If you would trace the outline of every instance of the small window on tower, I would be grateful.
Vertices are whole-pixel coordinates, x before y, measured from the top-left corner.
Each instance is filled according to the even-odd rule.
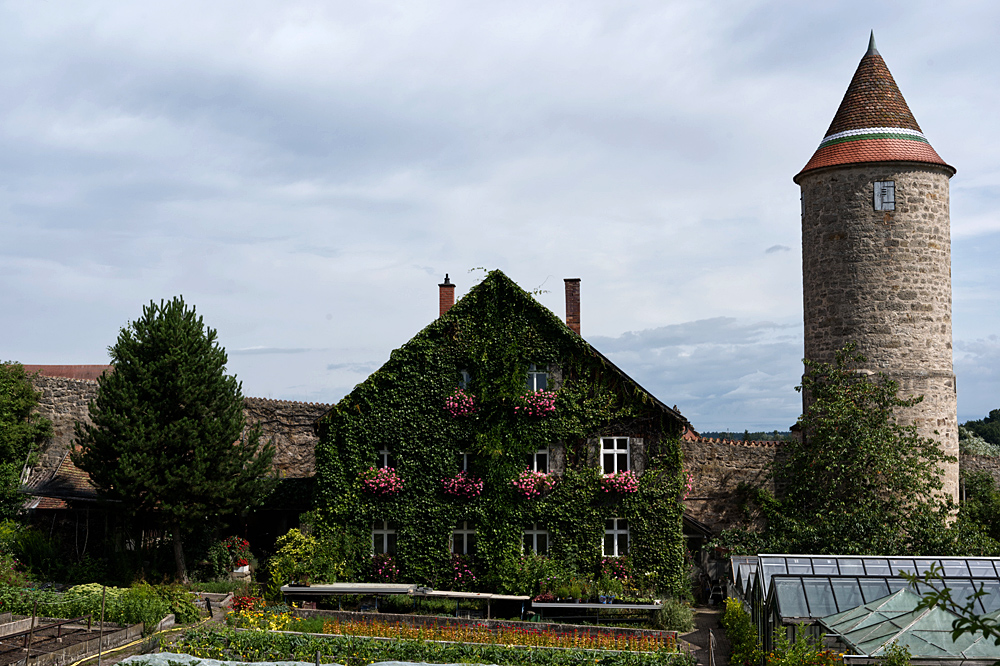
[[[881,210],[890,211],[895,209],[895,188],[894,181],[876,181],[874,184],[874,210]]]

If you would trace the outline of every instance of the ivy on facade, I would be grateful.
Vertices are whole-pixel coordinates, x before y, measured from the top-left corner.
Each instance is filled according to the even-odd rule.
[[[446,313],[390,355],[389,361],[321,418],[317,460],[318,528],[352,536],[356,545],[347,564],[358,578],[371,569],[371,533],[375,521],[388,521],[396,533],[397,554],[393,557],[401,578],[444,588],[453,580],[452,533],[461,520],[476,527],[476,549],[471,559],[479,588],[519,594],[516,572],[522,560],[523,529],[536,522],[549,532],[547,556],[584,575],[598,572],[606,520],[625,517],[630,524],[630,554],[635,571],[660,590],[679,593],[685,585],[680,496],[683,491],[679,443],[683,417],[662,406],[502,273],[495,270]],[[635,493],[603,492],[598,448],[601,434],[642,438],[646,464]],[[512,482],[525,472],[525,461],[545,447],[559,448],[564,470],[548,492],[526,497]],[[389,450],[396,475],[406,480],[397,494],[366,492],[365,474],[378,464],[379,452]],[[526,411],[525,380],[530,366],[549,369],[554,411],[545,404]],[[481,493],[458,495],[443,492],[442,479],[454,479],[466,465],[468,477],[482,481]],[[474,408],[456,408],[459,383],[466,384],[461,395],[474,396]]]

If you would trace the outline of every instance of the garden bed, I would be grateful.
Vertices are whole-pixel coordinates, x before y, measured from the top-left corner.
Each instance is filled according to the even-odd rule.
[[[347,611],[300,609],[294,609],[293,615],[300,618],[319,617],[349,621],[373,621],[403,624],[419,627],[445,626],[452,627],[485,627],[491,630],[516,629],[531,631],[547,631],[564,635],[627,637],[676,637],[676,632],[626,627],[613,627],[545,622],[527,622],[512,620],[478,619],[467,619],[444,616],[380,613],[367,613]]]
[[[5,665],[24,661],[29,656],[32,666],[59,666],[84,657],[97,654],[99,643],[106,650],[129,642],[142,636],[143,624],[124,626],[105,622],[102,637],[99,622],[92,622],[89,628],[86,620],[53,626],[47,626],[64,620],[45,618],[35,618],[34,629],[30,617],[8,616],[9,620],[0,626],[0,664]]]
[[[254,661],[315,660],[318,656],[323,663],[333,662],[350,666],[364,666],[381,661],[403,661],[408,662],[502,664],[509,666],[545,665],[556,666],[692,666],[694,661],[687,653],[664,650],[649,652],[578,649],[558,649],[528,645],[524,646],[368,637],[225,629],[204,631],[189,631],[174,645],[177,649],[200,658]]]

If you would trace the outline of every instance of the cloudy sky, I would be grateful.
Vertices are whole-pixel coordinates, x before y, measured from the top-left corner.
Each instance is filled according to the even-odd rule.
[[[582,334],[669,405],[675,404],[700,430],[786,429],[798,416],[802,348],[799,193],[791,179],[818,146],[874,30],[879,48],[925,133],[941,156],[959,169],[952,190],[955,360],[962,422],[1000,406],[1000,118],[1000,5],[988,2],[673,2],[669,0],[583,0],[231,1],[0,1],[0,358],[31,364],[104,363],[118,332],[150,301],[182,294],[217,331],[247,395],[321,402],[338,400],[437,314],[437,285],[447,271],[461,296],[487,269],[500,268],[562,317],[562,277],[582,277]]]

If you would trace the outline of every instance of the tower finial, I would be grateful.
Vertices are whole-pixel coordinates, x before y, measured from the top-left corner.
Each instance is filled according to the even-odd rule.
[[[880,55],[876,47],[873,29],[871,32],[869,44],[868,49],[866,55]]]

